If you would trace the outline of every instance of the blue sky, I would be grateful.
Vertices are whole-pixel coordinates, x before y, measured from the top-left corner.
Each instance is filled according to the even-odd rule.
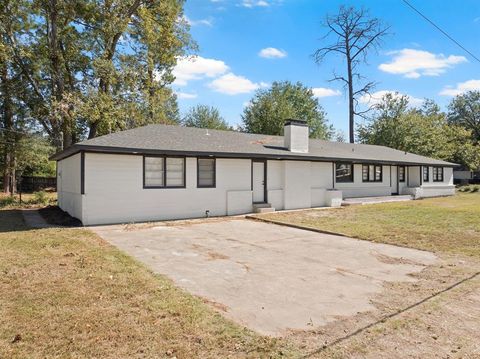
[[[432,98],[445,108],[452,96],[468,89],[480,89],[480,63],[472,58],[399,0],[357,1],[353,2],[321,0],[186,0],[185,15],[191,26],[191,34],[199,45],[198,58],[191,60],[181,59],[174,72],[177,78],[173,86],[178,95],[182,114],[195,104],[205,104],[217,107],[225,119],[232,125],[241,124],[241,113],[256,89],[265,87],[277,80],[299,81],[314,89],[327,113],[329,122],[344,133],[348,133],[347,106],[346,98],[339,83],[328,82],[333,70],[344,72],[345,64],[340,57],[331,56],[318,67],[310,56],[321,43],[319,39],[326,31],[321,26],[321,21],[327,13],[335,13],[341,4],[363,6],[369,9],[372,16],[378,17],[391,26],[392,35],[388,36],[380,52],[370,54],[368,64],[362,67],[362,71],[369,79],[379,83],[374,91],[396,91],[411,96],[413,105],[420,103],[422,98]],[[409,0],[412,4],[440,26],[472,52],[480,58],[480,0],[447,1],[419,0]]]

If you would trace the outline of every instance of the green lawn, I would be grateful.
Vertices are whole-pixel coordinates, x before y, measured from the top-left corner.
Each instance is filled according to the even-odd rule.
[[[357,238],[438,252],[467,255],[480,258],[480,193],[462,194],[455,196],[404,202],[352,206],[336,209],[327,209],[287,212],[281,212],[261,215],[262,218],[318,229],[340,233]]]
[[[201,301],[177,288],[168,279],[153,274],[134,260],[108,244],[87,229],[52,229],[32,230],[26,227],[20,212],[13,210],[0,210],[0,272],[2,276],[0,283],[0,358],[92,357],[105,358],[159,358],[166,357],[189,358],[250,357],[276,357],[293,355],[283,341],[260,336],[228,321]]]
[[[154,274],[133,259],[111,246],[87,229],[75,228],[33,230],[26,227],[19,210],[0,210],[0,358],[90,357],[113,358],[250,358],[299,357],[299,353],[311,352],[334,339],[352,333],[362,325],[362,317],[344,318],[326,328],[297,334],[285,339],[263,337],[228,321],[201,300],[177,288],[166,278]],[[363,324],[375,321],[380,314],[404,308],[477,270],[480,253],[480,193],[470,193],[450,197],[407,202],[348,207],[340,209],[311,210],[269,214],[262,217],[309,227],[342,233],[359,238],[429,250],[442,254],[454,254],[453,259],[442,260],[435,266],[424,271],[416,284],[406,283],[389,284],[381,298],[377,296],[376,303],[382,303],[377,311],[363,317]],[[353,336],[321,353],[318,357],[397,357],[397,348],[407,348],[413,356],[433,357],[456,351],[466,357],[474,351],[474,344],[479,341],[477,327],[479,277],[441,295],[437,298]]]

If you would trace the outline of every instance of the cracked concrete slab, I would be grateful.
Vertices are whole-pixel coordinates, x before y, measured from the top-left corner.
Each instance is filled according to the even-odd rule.
[[[415,281],[411,275],[436,261],[435,255],[428,252],[319,233],[272,224],[242,219],[217,221],[204,221],[174,225],[162,224],[133,228],[120,225],[91,227],[103,238],[144,263],[155,272],[168,276],[179,286],[195,295],[202,297],[215,308],[231,319],[263,334],[278,336],[286,334],[290,330],[309,330],[335,320],[340,316],[349,316],[374,308],[369,299],[382,290],[384,281]]]

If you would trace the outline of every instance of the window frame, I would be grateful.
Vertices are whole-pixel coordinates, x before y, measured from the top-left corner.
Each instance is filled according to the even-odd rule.
[[[335,162],[335,183],[354,183],[354,164],[351,162]],[[351,179],[344,181],[345,180],[338,181],[337,173],[338,169],[337,166],[339,165],[349,165],[351,169],[351,175],[349,176]]]
[[[425,182],[430,182],[430,167],[428,166],[422,166],[422,181]],[[426,169],[426,173],[425,171]],[[426,174],[426,178],[425,176]]]
[[[434,166],[433,169],[433,175],[432,173],[433,178],[433,182],[443,182],[444,180],[444,168],[441,166]],[[441,176],[438,175],[441,174]]]
[[[365,183],[382,183],[383,181],[383,165],[365,163],[367,164],[362,164],[362,182]],[[376,173],[377,168],[380,168],[380,179],[376,179]],[[370,178],[370,167],[373,166],[373,178],[374,179]],[[367,169],[366,175],[366,180],[364,176],[365,173],[365,166]]]
[[[398,166],[398,180],[400,183],[404,183],[406,179],[406,166]],[[404,176],[400,176],[400,168],[404,169],[403,170],[402,175]]]
[[[216,182],[217,184],[216,177],[216,172],[217,174],[216,167],[216,158],[214,157],[197,157],[197,188],[216,188]],[[213,185],[200,185],[199,182],[200,178],[199,177],[200,169],[199,164],[199,160],[213,160]]]
[[[186,156],[177,156],[155,155],[143,155],[143,161],[142,159],[143,165],[143,189],[177,189],[186,188]],[[163,185],[161,186],[156,185],[154,186],[146,185],[146,179],[145,175],[146,165],[146,157],[157,158],[163,158]],[[179,158],[183,159],[183,186],[167,186],[167,158]]]

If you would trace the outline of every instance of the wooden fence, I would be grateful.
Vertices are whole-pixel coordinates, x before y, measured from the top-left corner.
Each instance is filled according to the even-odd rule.
[[[22,176],[21,182],[20,180],[17,185],[17,190],[26,193],[39,191],[44,190],[56,190],[56,177],[44,177],[26,176]],[[21,190],[20,188],[21,185]]]

